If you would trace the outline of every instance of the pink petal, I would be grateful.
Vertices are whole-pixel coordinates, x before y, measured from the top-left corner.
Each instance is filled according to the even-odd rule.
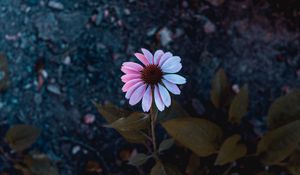
[[[171,98],[169,93],[165,87],[164,87],[160,84],[158,84],[159,90],[160,95],[162,100],[166,107],[169,107],[171,104]]]
[[[162,69],[170,67],[180,63],[181,59],[181,58],[177,56],[173,56],[171,57],[164,62],[161,67]]]
[[[150,64],[153,64],[153,56],[151,52],[146,49],[143,48],[141,49],[145,57],[146,57]]]
[[[136,89],[132,94],[130,98],[129,103],[130,105],[134,105],[138,103],[143,98],[147,85],[145,84],[141,86]]]
[[[152,95],[151,86],[149,85],[146,90],[143,97],[142,103],[142,107],[144,112],[148,112],[149,111],[152,104]]]
[[[131,87],[137,83],[143,81],[140,79],[133,79],[125,83],[123,87],[122,86],[122,91],[125,92],[127,92],[130,88]]]
[[[162,68],[162,71],[165,73],[175,73],[179,72],[182,68],[182,64],[180,63],[175,63],[175,64],[169,67]]]
[[[141,75],[139,74],[126,74],[122,76],[121,79],[124,83],[125,83],[133,79],[136,79],[141,77]]]
[[[165,107],[160,95],[158,86],[156,84],[154,90],[154,95],[155,103],[159,111],[163,111]]]
[[[134,70],[133,70],[125,66],[122,66],[121,69],[122,72],[126,74],[138,74],[141,72]]]
[[[142,66],[139,64],[132,62],[124,62],[122,65],[127,68],[135,71],[139,71],[143,70],[143,66]]]
[[[179,95],[181,92],[177,85],[170,82],[164,79],[162,79],[162,81],[166,88],[172,93],[176,95]]]
[[[163,55],[165,53],[161,50],[157,50],[154,55],[154,64],[158,64],[159,62],[159,61]]]
[[[139,53],[135,53],[135,55],[145,66],[149,65],[149,61],[147,59],[143,54]]]
[[[162,66],[164,62],[168,59],[173,56],[172,53],[168,52],[164,53],[164,54],[159,61],[159,64],[157,65]]]
[[[130,99],[133,93],[136,89],[144,84],[143,82],[139,82],[129,88],[127,92],[126,93],[125,97],[126,99]]]
[[[167,74],[162,77],[172,83],[177,84],[184,84],[186,83],[186,79],[183,77],[179,75],[175,74]]]

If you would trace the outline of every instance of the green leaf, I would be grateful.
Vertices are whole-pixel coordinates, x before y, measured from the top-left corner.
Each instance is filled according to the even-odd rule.
[[[9,84],[9,77],[8,64],[6,56],[4,54],[0,53],[0,91],[2,91],[8,88]]]
[[[239,124],[243,116],[245,116],[247,112],[249,100],[248,97],[248,86],[246,85],[244,85],[240,91],[234,98],[230,106],[229,113],[229,121],[232,123],[237,123]]]
[[[150,118],[148,114],[138,112],[134,112],[127,117],[123,117],[115,121],[109,125],[110,127],[123,131],[127,131],[144,129],[148,128],[150,124]]]
[[[115,106],[111,104],[102,105],[95,103],[94,103],[97,108],[99,112],[106,120],[109,124],[110,124],[121,118],[125,118],[129,116],[131,113],[131,112],[124,110]],[[142,132],[138,130],[125,131],[119,130],[121,129],[116,129],[128,142],[135,143],[145,143],[146,139],[147,140],[146,136],[142,134]]]
[[[6,138],[5,136],[6,141],[12,149],[18,152],[20,152],[28,148],[36,141],[39,136],[41,131],[37,128],[33,126],[29,125],[19,124],[21,125],[16,125],[10,128],[6,134]]]
[[[215,165],[223,165],[236,161],[236,160],[245,156],[247,152],[247,149],[245,145],[243,144],[237,143],[239,142],[241,138],[239,134],[238,136],[237,134],[226,139],[224,143],[222,145],[216,160],[215,163]]]
[[[140,166],[147,162],[148,159],[152,157],[153,156],[147,156],[147,155],[142,153],[138,153],[138,154],[131,158],[129,160],[128,164],[135,166]]]
[[[170,164],[163,164],[159,162],[157,162],[153,168],[151,170],[150,175],[182,175],[182,174],[177,167],[174,166]]]
[[[223,106],[229,106],[231,100],[232,92],[232,91],[225,72],[223,69],[219,69],[217,73],[215,75],[213,80],[212,81],[211,100],[214,105],[216,108],[220,108]]]
[[[164,140],[160,143],[159,148],[159,152],[161,152],[167,150],[172,147],[172,146],[174,143],[174,139],[165,139],[167,140]]]
[[[179,118],[166,121],[161,124],[171,136],[180,143],[186,147],[190,149],[199,156],[208,156],[212,154],[217,152],[222,135],[222,132],[219,126],[207,120],[203,119],[188,117],[183,118]]]
[[[267,122],[268,127],[270,130],[275,129],[279,127],[289,123],[296,120],[300,119],[300,91],[299,89],[291,92],[284,96],[277,99],[271,106],[268,113]]]
[[[267,165],[271,165],[276,164],[288,157],[292,152],[296,149],[300,142],[300,120],[298,120],[280,127],[274,130],[267,132],[262,138],[258,144],[257,153],[257,155],[260,155],[261,159],[262,162]]]
[[[171,106],[163,111],[158,113],[158,120],[161,122],[163,122],[171,119],[185,117],[189,117],[189,115],[183,108],[179,103],[174,100],[173,99]]]

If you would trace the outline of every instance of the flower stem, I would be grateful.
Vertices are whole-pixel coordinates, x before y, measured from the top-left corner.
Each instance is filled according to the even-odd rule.
[[[150,110],[151,126],[151,134],[152,138],[153,152],[156,156],[157,153],[157,147],[156,142],[155,127],[157,115],[153,106],[152,105]]]

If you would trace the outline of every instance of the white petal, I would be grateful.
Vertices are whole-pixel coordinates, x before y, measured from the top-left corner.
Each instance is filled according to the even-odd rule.
[[[177,85],[168,81],[164,79],[162,79],[162,81],[166,88],[172,93],[176,95],[179,95],[181,92]]]
[[[186,79],[183,77],[179,75],[175,74],[167,74],[162,77],[172,83],[177,84],[184,84],[186,83]]]
[[[142,99],[146,89],[147,84],[146,86],[145,84],[141,86],[136,89],[132,94],[130,98],[129,103],[130,105],[134,105],[136,104]]]
[[[161,66],[162,66],[164,62],[168,59],[173,56],[172,53],[168,52],[164,53],[164,54],[159,61],[158,65]]]
[[[171,57],[164,62],[161,67],[162,69],[173,66],[180,63],[181,59],[181,58],[177,56],[173,56]]]
[[[159,111],[163,111],[165,107],[160,95],[158,86],[156,85],[155,84],[154,93],[154,97],[155,103]]]
[[[152,95],[151,86],[149,85],[146,90],[143,97],[142,102],[142,107],[144,112],[148,112],[149,111],[152,104]]]
[[[148,50],[143,48],[141,49],[145,57],[146,57],[150,64],[153,64],[153,56],[151,52]]]
[[[164,52],[161,50],[157,50],[154,55],[154,64],[158,64],[161,57],[163,56]]]
[[[129,88],[127,92],[126,93],[125,97],[126,99],[130,99],[130,98],[135,90],[139,87],[143,85],[145,83],[141,82],[139,82]]]
[[[175,64],[169,67],[163,68],[162,67],[162,71],[165,73],[176,73],[180,71],[182,67],[182,64],[180,63],[176,63],[178,64]]]
[[[171,104],[171,98],[169,93],[166,88],[159,84],[158,83],[159,91],[160,95],[162,100],[166,107],[169,107]]]

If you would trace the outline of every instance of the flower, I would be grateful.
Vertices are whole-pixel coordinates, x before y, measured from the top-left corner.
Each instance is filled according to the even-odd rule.
[[[135,55],[143,64],[143,66],[139,64],[132,62],[125,62],[122,64],[121,71],[126,74],[121,77],[121,80],[125,83],[121,91],[126,92],[125,98],[129,99],[129,105],[135,105],[142,100],[142,105],[143,111],[148,112],[152,104],[153,98],[158,110],[163,111],[167,107],[171,106],[171,99],[170,95],[168,91],[176,95],[180,95],[180,90],[176,84],[186,84],[186,79],[180,75],[174,74],[181,70],[182,66],[180,57],[176,56],[169,52],[164,53],[162,50],[158,50],[153,54],[146,49],[141,48],[142,53],[135,53]]]

